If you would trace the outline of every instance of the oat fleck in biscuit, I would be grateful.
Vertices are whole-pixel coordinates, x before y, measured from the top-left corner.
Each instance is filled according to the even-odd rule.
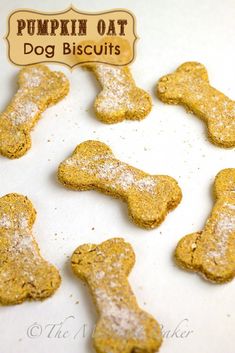
[[[28,299],[35,300],[41,300],[52,295],[59,286],[61,281],[59,273],[56,268],[43,259],[40,254],[38,246],[32,234],[32,227],[35,220],[36,212],[31,203],[26,197],[16,194],[8,194],[0,199],[0,304],[7,305],[19,304]]]
[[[133,221],[142,228],[153,228],[159,225],[164,219],[169,211],[175,208],[181,200],[181,191],[176,181],[172,177],[161,175],[150,175],[116,159],[108,146],[101,142],[97,141],[86,141],[77,146],[71,157],[60,164],[58,171],[58,178],[61,183],[69,188],[77,190],[89,190],[94,189],[121,199],[127,202],[130,216]]]
[[[217,176],[215,180],[215,187],[216,203],[208,220],[203,231],[185,236],[178,244],[175,253],[175,257],[178,264],[182,267],[186,269],[198,272],[210,281],[220,283],[226,282],[232,280],[235,275],[235,169],[223,169]]]
[[[102,64],[90,64],[85,66],[94,73],[102,88],[102,90],[98,95],[95,101],[94,106],[95,112],[98,119],[105,123],[111,124],[120,122],[126,119],[131,120],[141,120],[149,114],[152,108],[152,101],[150,95],[145,91],[137,87],[128,66],[119,67]]]
[[[157,351],[161,345],[162,339],[160,327],[154,318],[139,308],[135,297],[128,282],[128,276],[135,262],[135,255],[130,244],[119,238],[113,238],[98,245],[92,244],[86,244],[78,247],[75,251],[71,258],[72,268],[75,274],[81,279],[87,282],[92,295],[99,315],[99,319],[93,335],[93,343],[97,353],[152,353]]]
[[[180,104],[185,106],[187,110],[193,113],[207,123],[209,135],[210,138],[213,143],[222,147],[235,147],[235,102],[230,99],[222,93],[217,90],[210,85],[206,69],[202,64],[195,62],[188,62],[183,64],[173,73],[162,77],[157,84],[157,95],[163,102],[171,104]]]
[[[19,89],[4,112],[0,116],[0,154],[1,154],[9,158],[18,158],[24,155],[31,146],[30,132],[40,117],[42,112],[49,106],[54,104],[66,96],[69,90],[69,82],[63,73],[50,71],[50,69],[43,65],[36,65],[34,66],[26,67],[20,71],[18,79]]]

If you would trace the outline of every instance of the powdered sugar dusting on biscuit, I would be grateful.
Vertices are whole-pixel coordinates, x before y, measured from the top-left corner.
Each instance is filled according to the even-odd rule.
[[[232,210],[235,210],[235,205],[228,203],[226,203],[226,207],[227,207]]]
[[[124,306],[124,298],[120,297],[110,297],[104,289],[98,286],[95,291],[96,300],[99,307],[102,307],[102,317],[104,318],[104,322],[108,325],[106,327],[107,331],[112,331],[112,333],[123,339],[129,339],[131,338],[141,340],[145,340],[145,331],[143,325],[141,324],[139,315],[135,311],[131,310],[128,306]]]
[[[27,230],[25,229],[28,229],[29,225],[29,221],[25,214],[23,213],[22,213],[19,218],[18,224],[19,228]]]
[[[235,215],[230,215],[225,213],[221,213],[217,222],[215,225],[214,233],[215,231],[215,237],[212,244],[214,249],[208,252],[207,256],[213,258],[217,261],[224,262],[226,261],[226,253],[228,249],[228,243],[230,235],[235,232]]]
[[[37,252],[35,246],[35,242],[29,228],[29,221],[27,216],[25,212],[20,212],[19,214],[11,218],[7,215],[4,215],[0,221],[3,220],[5,221],[5,225],[8,230],[5,236],[6,236],[10,245],[8,250],[10,254],[16,256],[17,253],[28,252],[28,251],[37,257]]]
[[[113,158],[108,155],[97,155],[88,159],[82,158],[78,159],[75,157],[71,157],[67,159],[64,163],[70,166],[75,167],[91,175],[96,175],[97,179],[105,180],[110,183],[110,185],[113,189],[120,188],[126,191],[133,187],[134,188],[141,192],[145,192],[155,194],[156,190],[157,183],[154,177],[148,176],[144,177],[140,177],[138,171],[135,169],[131,169],[128,165]]]
[[[18,96],[15,101],[14,104],[14,111],[11,111],[8,115],[14,125],[21,125],[29,122],[34,118],[37,113],[39,113],[39,110],[38,105],[24,97],[20,97]]]
[[[29,88],[33,88],[37,87],[41,84],[42,76],[42,71],[38,70],[37,68],[33,68],[30,73],[28,72],[24,72],[23,74],[25,82],[24,85],[25,86]]]
[[[99,94],[103,99],[99,99],[99,105],[97,109],[104,112],[116,111],[120,109],[125,109],[130,110],[134,108],[134,105],[132,101],[129,93],[133,87],[133,82],[127,79],[122,70],[119,68],[109,66],[100,64],[96,69],[101,84],[103,87],[103,91]]]
[[[3,214],[0,219],[0,227],[5,228],[10,228],[12,224],[11,220],[9,216],[5,214]]]
[[[156,186],[156,182],[153,177],[147,176],[147,177],[137,180],[136,183],[137,186],[140,191],[147,191],[151,193],[153,193],[155,190]]]
[[[11,256],[18,256],[24,254],[28,256],[28,260],[26,261],[35,261],[35,258],[39,258],[38,253],[36,249],[35,243],[32,237],[32,235],[29,231],[23,230],[19,231],[17,230],[10,234],[9,238],[10,246],[8,250]]]

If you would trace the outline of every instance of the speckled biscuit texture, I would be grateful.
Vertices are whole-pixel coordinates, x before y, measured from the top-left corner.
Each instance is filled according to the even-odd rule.
[[[16,194],[8,194],[0,199],[0,305],[6,305],[19,304],[26,300],[41,300],[52,295],[59,286],[61,281],[59,273],[56,268],[43,259],[40,254],[38,246],[32,234],[32,227],[36,216],[36,212],[28,198],[24,196]]]
[[[77,146],[71,157],[70,157],[60,164],[58,171],[58,178],[61,183],[67,187],[76,190],[89,190],[94,189],[121,199],[127,202],[130,218],[139,226],[148,229],[158,226],[165,218],[168,212],[176,207],[181,200],[182,194],[177,182],[172,177],[161,175],[150,175],[116,159],[111,150],[106,144],[98,141],[86,141]]]
[[[35,65],[22,69],[20,72],[18,78],[19,89],[4,112],[0,116],[0,154],[9,158],[18,158],[24,155],[31,146],[30,132],[40,117],[42,112],[50,105],[53,105],[66,96],[69,90],[69,82],[63,73],[50,71],[50,69],[43,65]]]
[[[171,104],[180,104],[186,107],[188,111],[193,113],[200,118],[205,121],[208,127],[209,137],[213,143],[221,147],[235,147],[235,102],[230,99],[222,93],[217,90],[210,85],[206,69],[202,64],[195,62],[188,62],[183,64],[173,73],[162,77],[157,84],[157,95],[163,102]]]
[[[145,91],[137,87],[128,66],[120,67],[101,64],[90,64],[85,66],[94,73],[103,90],[98,95],[95,101],[94,106],[95,113],[98,119],[103,122],[109,124],[121,122],[126,119],[131,120],[142,120],[149,114],[152,108],[152,101],[150,95]]]
[[[178,264],[182,267],[189,270],[195,271],[199,273],[208,280],[218,283],[223,283],[232,280],[235,275],[235,169],[223,169],[217,176],[215,180],[215,191],[216,201],[215,205],[203,231],[185,236],[178,244],[175,253],[175,257]]]
[[[93,336],[93,341],[94,347],[97,353],[152,353],[158,351],[162,341],[162,337],[160,327],[154,318],[139,308],[135,297],[128,282],[127,278],[135,262],[135,255],[130,244],[125,242],[122,238],[113,238],[98,245],[92,244],[86,244],[78,247],[72,256],[71,261],[74,273],[88,284],[91,293],[97,309],[99,317]]]

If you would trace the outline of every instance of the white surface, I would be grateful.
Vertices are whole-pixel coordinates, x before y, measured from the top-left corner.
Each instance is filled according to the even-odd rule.
[[[235,9],[234,0],[177,0],[119,1],[110,0],[96,1],[74,0],[72,4],[83,11],[98,11],[116,8],[129,8],[137,17],[137,32],[140,37],[137,48],[137,58],[132,67],[134,77],[139,86],[152,93],[154,106],[150,115],[143,122],[125,122],[110,126],[105,125],[96,120],[91,108],[99,88],[91,73],[78,69],[72,72],[57,65],[51,67],[65,72],[71,83],[70,95],[57,105],[47,110],[32,133],[33,146],[26,156],[18,160],[0,159],[0,187],[1,195],[12,192],[24,193],[31,199],[38,213],[34,233],[43,255],[60,269],[63,281],[61,287],[53,297],[43,302],[25,303],[17,306],[0,308],[0,353],[41,353],[45,352],[92,353],[91,332],[96,321],[95,310],[87,291],[83,284],[71,274],[68,257],[78,245],[88,242],[99,242],[114,236],[122,236],[131,242],[136,253],[137,261],[130,277],[131,284],[141,306],[154,315],[171,337],[165,339],[161,349],[161,353],[235,353],[234,333],[235,319],[234,297],[235,281],[225,285],[215,285],[208,283],[195,274],[185,272],[176,267],[172,259],[172,253],[179,239],[186,234],[201,230],[209,214],[214,201],[211,192],[212,183],[217,172],[226,167],[234,167],[234,151],[217,148],[207,141],[205,126],[200,120],[186,113],[182,107],[164,105],[154,97],[154,88],[159,77],[170,72],[183,62],[190,60],[200,61],[208,68],[211,83],[235,100],[235,68],[234,63]],[[166,220],[158,229],[147,231],[138,228],[128,220],[126,206],[121,202],[95,192],[75,192],[66,190],[57,183],[56,172],[58,164],[71,153],[75,146],[86,139],[98,139],[109,144],[118,158],[153,174],[169,174],[178,180],[183,192],[183,200],[179,207],[168,216]],[[30,0],[0,0],[0,34],[3,39],[6,32],[6,18],[11,11],[21,7],[47,11],[63,10],[70,5],[70,1],[64,0],[37,2]],[[1,39],[0,44],[1,91],[0,110],[3,110],[16,88],[15,80],[18,69],[9,63],[6,56],[6,43]],[[58,324],[67,318],[61,331],[69,331],[67,338],[58,338],[55,328],[49,339],[49,324]],[[34,322],[42,326],[41,337],[30,338],[26,335],[28,329]],[[178,338],[172,332],[183,319],[180,332],[193,330],[186,339]],[[84,323],[88,326],[83,339],[81,331],[75,336]],[[33,331],[34,336],[38,332],[36,327]]]

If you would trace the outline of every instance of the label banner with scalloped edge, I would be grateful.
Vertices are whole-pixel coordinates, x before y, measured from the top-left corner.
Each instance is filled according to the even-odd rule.
[[[9,17],[8,22],[8,33],[6,37],[8,45],[8,56],[10,61],[17,66],[26,66],[39,63],[60,63],[72,68],[78,65],[86,64],[94,62],[121,66],[130,64],[135,59],[135,46],[137,38],[135,31],[136,20],[133,14],[127,10],[123,9],[112,10],[99,13],[89,13],[81,12],[73,7],[62,12],[47,13],[31,10],[21,9],[13,12]]]

